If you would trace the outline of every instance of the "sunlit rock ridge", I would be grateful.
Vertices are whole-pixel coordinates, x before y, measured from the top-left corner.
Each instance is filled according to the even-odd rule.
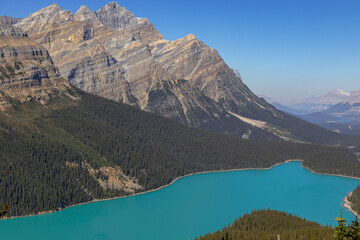
[[[174,41],[167,41],[147,18],[140,18],[114,1],[94,12],[84,5],[75,13],[62,9],[58,4],[53,4],[17,21],[13,26],[21,29],[29,38],[47,50],[60,73],[69,83],[85,91],[110,99],[139,107],[141,109],[165,116],[202,129],[234,135],[239,137],[250,138],[322,143],[328,141],[336,141],[337,136],[313,125],[304,122],[279,111],[263,99],[256,96],[224,61],[215,49],[211,48],[191,34]]]
[[[21,102],[32,101],[36,101],[44,103],[51,98],[54,93],[67,92],[70,87],[69,83],[61,76],[58,70],[54,65],[52,60],[49,54],[45,48],[28,38],[27,34],[20,29],[5,25],[0,25],[0,111],[10,108],[9,98],[17,100]]]

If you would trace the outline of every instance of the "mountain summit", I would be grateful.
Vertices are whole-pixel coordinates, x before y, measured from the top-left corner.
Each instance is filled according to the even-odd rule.
[[[141,18],[137,18],[134,14],[129,11],[124,7],[118,6],[120,5],[116,2],[111,2],[100,8],[96,13],[96,14],[100,21],[106,26],[116,31],[120,31],[124,29],[132,26],[137,25],[142,21],[146,21],[147,20]]]
[[[71,84],[83,90],[106,98],[136,106],[141,109],[165,116],[204,130],[224,133],[247,138],[323,143],[338,143],[338,135],[285,114],[254,94],[225,62],[216,50],[211,48],[191,34],[174,41],[167,41],[147,18],[139,18],[116,2],[111,2],[94,13],[84,5],[74,14],[54,4],[42,9],[19,21],[15,26],[22,29],[30,39],[43,46],[49,53],[60,74]]]

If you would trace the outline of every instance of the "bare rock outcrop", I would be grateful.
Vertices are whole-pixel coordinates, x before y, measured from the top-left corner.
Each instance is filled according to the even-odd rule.
[[[134,38],[138,40],[140,39],[144,42],[148,43],[163,38],[161,34],[155,28],[147,18],[139,18],[129,11],[124,7],[119,6],[118,2],[111,2],[100,8],[96,13],[96,15],[103,25],[108,27],[112,29],[113,31],[118,32],[125,30],[127,31],[122,33],[132,34]]]
[[[26,34],[21,31],[23,30],[2,25],[0,28],[0,91],[1,93],[0,100],[2,106],[8,97],[15,99],[21,102],[30,101],[37,101],[44,103],[55,94],[67,91],[70,86],[66,80],[62,78],[59,72],[55,66],[48,52],[41,46],[28,38]]]
[[[0,25],[10,25],[10,26],[15,24],[22,19],[20,18],[15,18],[7,16],[0,16]]]

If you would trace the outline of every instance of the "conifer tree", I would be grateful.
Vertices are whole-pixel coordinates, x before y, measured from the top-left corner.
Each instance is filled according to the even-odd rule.
[[[338,226],[335,226],[334,240],[342,240],[347,239],[347,229],[346,224],[347,220],[344,219],[342,215],[343,213],[343,208],[342,204],[340,204],[341,208],[340,217],[338,217],[335,219],[338,223]]]
[[[348,238],[352,240],[355,240],[360,239],[360,223],[357,217],[356,217],[355,221],[352,221],[351,225],[349,227],[349,231]]]

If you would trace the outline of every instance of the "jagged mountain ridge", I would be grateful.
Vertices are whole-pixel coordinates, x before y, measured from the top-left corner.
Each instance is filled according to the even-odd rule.
[[[157,113],[205,130],[216,131],[241,136],[264,139],[279,139],[320,143],[337,142],[337,136],[282,113],[262,99],[253,94],[226,64],[216,50],[211,48],[191,34],[175,41],[166,41],[147,18],[138,18],[115,2],[111,2],[94,13],[83,5],[74,15],[69,11],[62,10],[57,4],[53,4],[19,21],[15,26],[22,28],[32,39],[46,48],[52,57],[62,76],[72,84],[88,92],[118,101],[137,106],[141,109]],[[309,130],[304,133],[303,127]],[[331,135],[325,138],[324,134]]]

